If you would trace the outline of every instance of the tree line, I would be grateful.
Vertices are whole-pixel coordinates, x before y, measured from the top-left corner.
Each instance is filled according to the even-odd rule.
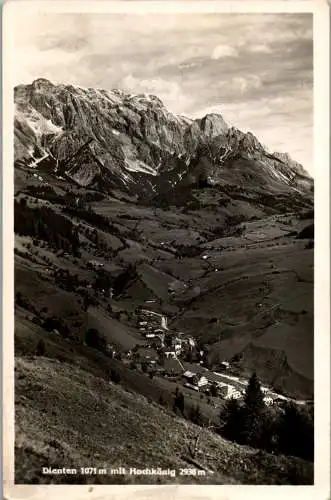
[[[50,245],[57,249],[71,252],[75,255],[79,256],[79,243],[80,245],[78,230],[69,219],[55,212],[49,207],[45,206],[33,208],[29,207],[25,199],[21,198],[19,201],[15,200],[14,205],[14,230],[16,234],[27,236],[45,241]]]
[[[300,407],[295,403],[287,402],[283,408],[273,407],[266,407],[259,380],[254,372],[247,386],[243,400],[231,399],[227,401],[220,414],[219,422],[215,431],[225,438],[241,445],[245,445],[272,453],[298,457],[310,461],[314,461],[314,421],[313,408]],[[190,407],[186,406],[185,397],[177,387],[174,399],[173,410],[178,414],[198,425],[204,426],[205,420],[198,404]]]
[[[296,456],[313,462],[314,456],[314,434],[313,411],[298,407],[295,403],[289,402],[285,404],[283,408],[273,407],[275,408],[266,407],[264,403],[260,383],[255,373],[253,373],[246,390],[243,402],[233,399],[229,400],[221,413],[219,433],[228,439],[243,445],[247,445],[273,453]]]

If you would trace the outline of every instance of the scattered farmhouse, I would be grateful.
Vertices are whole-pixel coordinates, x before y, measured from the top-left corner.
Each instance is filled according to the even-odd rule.
[[[224,361],[220,363],[220,366],[223,371],[225,371],[229,370],[230,366],[230,363],[226,361]]]
[[[196,390],[201,390],[199,389],[206,388],[209,384],[209,382],[207,378],[203,375],[202,376],[188,370],[183,373],[183,377],[186,381],[184,385],[188,387],[193,388]]]
[[[199,387],[192,384],[188,382],[185,382],[184,385],[186,387],[192,389],[196,391],[199,391]]]
[[[166,358],[164,361],[164,367],[163,365],[164,372],[166,376],[178,376],[182,375],[183,371],[182,367],[180,363],[177,359],[170,358]]]
[[[198,387],[201,388],[207,386],[209,383],[206,377],[204,376],[196,376],[193,381],[194,382],[195,382]]]
[[[164,351],[164,356],[167,358],[171,358],[176,359],[176,353],[173,349],[172,351]]]
[[[95,260],[89,260],[88,263],[89,266],[93,268],[97,268],[105,266],[104,265],[103,263]]]
[[[219,382],[217,385],[218,387],[219,393],[221,397],[227,400],[230,399],[238,399],[242,398],[242,393],[233,386],[234,385],[227,384],[223,382]]]
[[[178,356],[182,351],[183,346],[183,342],[181,338],[175,337],[172,341],[172,347]]]
[[[196,376],[196,374],[188,370],[183,373],[183,377],[189,382],[192,382],[194,377]]]

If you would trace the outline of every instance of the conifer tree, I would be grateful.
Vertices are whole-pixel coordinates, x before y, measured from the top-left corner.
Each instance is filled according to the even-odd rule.
[[[263,421],[263,411],[265,407],[263,400],[263,395],[261,389],[260,383],[255,372],[254,372],[251,377],[247,386],[244,401],[244,414],[242,432],[244,442],[249,445],[254,446],[258,446],[261,440]]]
[[[309,460],[314,460],[314,428],[313,419],[309,412],[303,409],[299,409],[294,403],[290,403],[285,407],[285,411],[281,418],[279,436],[279,448],[281,452],[287,455],[294,455]]]
[[[260,383],[255,372],[254,372],[251,377],[247,386],[244,401],[247,409],[255,413],[257,413],[264,408],[263,395]]]
[[[231,399],[227,401],[225,406],[220,416],[220,431],[223,436],[228,439],[242,444],[244,443],[243,438],[244,416],[244,409],[236,399]]]

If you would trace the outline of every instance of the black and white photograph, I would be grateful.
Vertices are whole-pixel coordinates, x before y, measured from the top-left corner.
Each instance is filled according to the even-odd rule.
[[[314,186],[320,164],[314,162],[314,20],[313,12],[219,12],[95,11],[31,9],[13,10],[11,30],[13,121],[13,231],[14,481],[16,485],[270,485],[314,485],[315,373],[318,362],[314,354]]]

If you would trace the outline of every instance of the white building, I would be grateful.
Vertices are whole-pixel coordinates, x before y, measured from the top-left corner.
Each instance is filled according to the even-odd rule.
[[[185,371],[183,375],[186,378],[190,380],[192,380],[196,374],[190,371]]]
[[[188,337],[188,342],[191,347],[195,347],[195,343],[193,339],[190,337],[189,339]]]
[[[182,340],[177,338],[175,338],[173,343],[173,347],[177,355],[182,351]]]
[[[176,356],[176,352],[174,351],[165,351],[164,354],[166,358],[174,358],[175,360]]]
[[[197,385],[199,388],[208,385],[209,381],[208,380],[205,376],[201,376],[199,380],[197,381]]]
[[[181,353],[182,349],[181,345],[179,344],[175,344],[174,348],[177,356],[178,355]]]
[[[230,368],[230,363],[226,361],[222,361],[224,362],[221,362],[221,364],[223,368],[228,369]]]
[[[231,399],[238,399],[242,398],[242,393],[238,390],[232,385],[221,382],[217,384],[218,388],[221,396],[226,400]]]

